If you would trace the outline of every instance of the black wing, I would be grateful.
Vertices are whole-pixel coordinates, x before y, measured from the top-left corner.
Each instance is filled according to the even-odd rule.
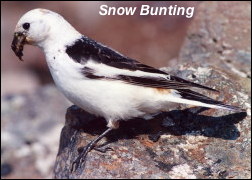
[[[164,72],[149,66],[142,64],[137,61],[130,58],[124,56],[114,50],[100,44],[95,41],[84,36],[82,38],[77,40],[73,45],[69,46],[66,47],[66,53],[76,62],[80,63],[85,64],[87,60],[91,58],[95,61],[99,63],[103,63],[109,66],[110,66],[122,69],[126,69],[134,71],[139,70],[146,72],[164,74],[168,74]]]
[[[196,87],[214,91],[218,91],[217,90],[191,82],[175,76],[172,76],[165,72],[154,68],[150,66],[142,64],[135,60],[122,55],[119,53],[107,47],[100,44],[93,40],[83,36],[82,38],[77,40],[70,46],[66,46],[66,52],[74,61],[79,63],[84,64],[90,59],[98,63],[101,63],[113,67],[121,69],[125,69],[129,70],[133,72],[137,70],[150,73],[154,73],[163,75],[167,75],[167,78],[147,76],[140,77],[132,75],[133,76],[125,75],[119,75],[119,74],[112,78],[109,79],[121,80],[131,84],[144,86],[149,87],[161,88],[170,89],[181,89],[192,87]],[[91,70],[84,67],[82,71],[87,77],[96,79],[99,78],[108,78],[102,75],[95,75],[95,70],[89,71]]]

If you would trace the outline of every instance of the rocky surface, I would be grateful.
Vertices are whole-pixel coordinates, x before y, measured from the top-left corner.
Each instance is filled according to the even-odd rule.
[[[178,60],[182,63],[187,62],[192,62],[199,63],[205,67],[209,65],[212,65],[230,75],[235,80],[241,83],[246,90],[251,94],[251,20],[251,2],[226,2],[208,1],[200,4],[197,10],[197,14],[193,22],[190,26],[183,46],[182,46]]]

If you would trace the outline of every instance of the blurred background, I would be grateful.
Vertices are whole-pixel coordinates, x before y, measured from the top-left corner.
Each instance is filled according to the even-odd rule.
[[[10,48],[14,30],[16,24],[22,15],[28,11],[35,8],[45,8],[59,13],[81,33],[113,48],[125,55],[157,68],[167,66],[171,66],[177,63],[176,59],[179,57],[180,51],[184,44],[188,29],[197,15],[197,8],[202,3],[194,1],[186,2],[182,1],[158,2],[146,2],[143,4],[148,4],[152,6],[165,6],[176,5],[185,7],[190,6],[195,7],[194,17],[189,19],[184,16],[140,16],[136,14],[133,16],[99,16],[99,9],[100,5],[105,4],[109,6],[135,6],[139,7],[144,3],[142,2],[70,2],[66,1],[62,2],[24,1],[13,2],[1,1],[1,107],[1,136],[1,176],[5,178],[48,178],[52,176],[52,171],[58,148],[60,132],[64,124],[65,109],[71,105],[55,88],[45,60],[42,51],[35,47],[25,45],[23,58],[25,62],[20,62]],[[246,27],[248,31],[244,32],[247,37],[251,30],[247,27],[251,25],[247,23]],[[230,7],[223,4],[221,11],[225,10],[228,11]]]

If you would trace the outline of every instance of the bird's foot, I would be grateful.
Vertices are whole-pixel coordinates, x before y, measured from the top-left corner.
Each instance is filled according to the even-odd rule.
[[[78,150],[79,154],[78,156],[72,164],[71,171],[72,172],[76,171],[76,170],[84,164],[85,164],[86,159],[88,152],[92,150],[93,149],[92,144],[92,142],[90,142],[87,146],[79,148]]]
[[[109,148],[102,149],[99,147],[95,147],[95,146],[98,142],[101,139],[108,133],[113,129],[109,128],[94,140],[92,141],[84,147],[78,149],[79,155],[76,159],[72,164],[71,168],[71,172],[73,172],[77,170],[79,168],[84,164],[85,164],[87,155],[89,151],[91,151],[93,149],[104,153],[110,150],[114,150],[113,149],[108,147]]]
[[[89,151],[93,150],[92,149],[102,153],[106,153],[108,151],[113,151],[113,149],[109,147],[104,148],[98,147],[92,147],[92,145],[90,142],[87,146],[83,147],[82,147],[78,149],[79,155],[76,159],[72,164],[71,172],[74,172],[75,171],[84,164],[85,164],[87,155]]]

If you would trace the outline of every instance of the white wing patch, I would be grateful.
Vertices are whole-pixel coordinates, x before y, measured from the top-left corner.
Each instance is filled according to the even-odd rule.
[[[84,67],[86,67],[90,68],[94,70],[94,75],[101,76],[110,77],[112,78],[117,76],[120,75],[130,76],[141,77],[145,76],[150,77],[163,78],[168,80],[170,79],[170,75],[167,75],[155,73],[151,73],[138,70],[134,71],[129,70],[125,69],[121,69],[106,65],[107,64],[98,63],[94,61],[90,60],[88,60]]]

